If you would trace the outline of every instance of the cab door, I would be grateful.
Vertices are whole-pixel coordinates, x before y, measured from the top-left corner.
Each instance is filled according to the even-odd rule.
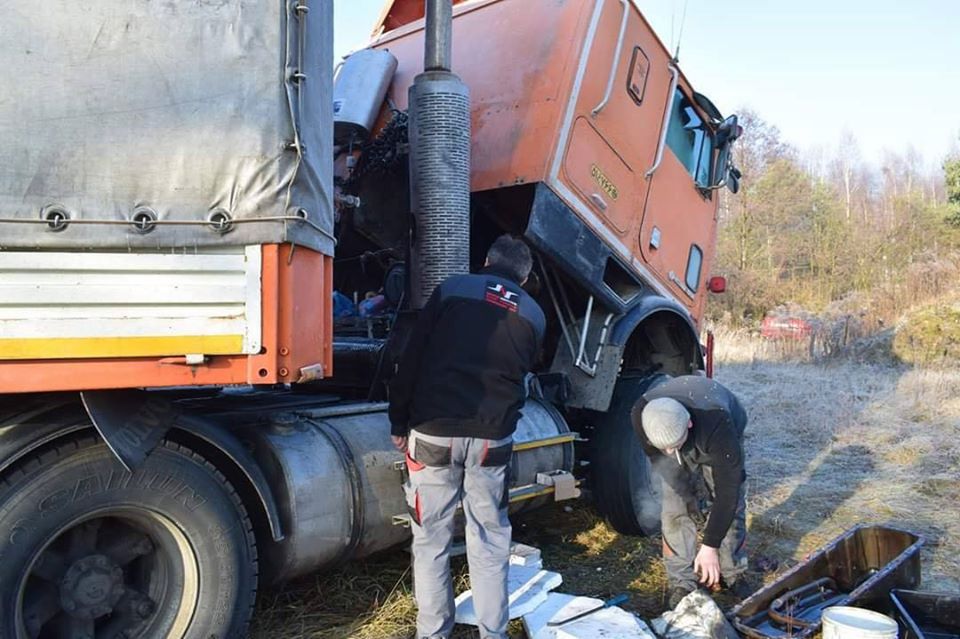
[[[578,85],[573,86],[571,97],[576,105],[560,136],[558,171],[553,177],[559,184],[561,195],[574,196],[580,203],[573,209],[610,244],[625,264],[639,265],[640,252],[636,240],[650,183],[643,177],[655,158],[670,83],[669,60],[654,33],[630,0],[598,0],[591,4],[591,14],[584,42],[585,58]]]
[[[636,242],[645,262],[682,302],[692,309],[703,288],[703,265],[712,258],[717,212],[715,192],[709,189],[715,158],[712,128],[690,98],[690,90],[681,83],[672,97],[662,156],[649,178],[649,188],[642,220]]]

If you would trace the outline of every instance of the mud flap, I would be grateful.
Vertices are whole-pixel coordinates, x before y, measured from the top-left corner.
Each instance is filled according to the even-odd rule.
[[[178,421],[179,413],[172,403],[146,392],[131,390],[83,392],[81,398],[88,415],[102,438],[124,467],[131,473],[143,463],[149,454],[159,443],[166,433]]]

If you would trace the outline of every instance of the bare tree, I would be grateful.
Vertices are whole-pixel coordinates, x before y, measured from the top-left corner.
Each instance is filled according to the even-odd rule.
[[[847,221],[851,221],[851,214],[853,207],[853,197],[861,187],[861,183],[857,178],[857,173],[862,165],[862,160],[858,142],[852,132],[846,129],[841,134],[838,148],[836,166],[843,187],[845,207],[845,216]]]
[[[735,148],[735,160],[745,176],[738,195],[723,194],[717,265],[731,278],[731,293],[710,302],[735,319],[758,318],[778,304],[795,303],[813,310],[871,303],[878,309],[876,319],[892,320],[901,309],[936,290],[916,275],[954,262],[960,247],[960,152],[932,173],[924,164],[921,154],[911,147],[900,153],[884,150],[876,164],[864,160],[856,139],[848,130],[843,133],[832,158],[817,148],[801,157],[781,139],[778,129],[747,109],[741,119],[746,131]]]

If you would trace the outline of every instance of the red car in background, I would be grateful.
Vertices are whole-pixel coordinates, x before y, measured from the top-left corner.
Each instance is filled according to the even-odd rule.
[[[770,339],[791,339],[798,340],[808,338],[814,333],[814,320],[798,315],[784,314],[769,314],[762,320],[760,332],[762,337]]]

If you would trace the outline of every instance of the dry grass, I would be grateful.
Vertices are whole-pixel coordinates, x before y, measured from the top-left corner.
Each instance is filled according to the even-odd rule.
[[[409,556],[401,550],[360,562],[355,562],[333,573],[300,580],[266,593],[260,598],[251,635],[264,638],[282,637],[286,638],[337,639],[351,637],[367,639],[405,636],[411,627],[408,622],[416,614],[410,591]]]
[[[960,587],[960,471],[960,372],[950,369],[930,370],[856,365],[839,361],[826,366],[785,362],[764,362],[753,359],[751,344],[728,343],[717,368],[717,377],[745,398],[752,419],[747,432],[748,470],[750,474],[750,527],[754,550],[783,559],[796,560],[857,522],[896,523],[927,535],[928,542],[923,554],[925,584],[954,590]]]
[[[751,416],[746,439],[749,479],[749,540],[752,557],[765,556],[779,561],[781,571],[854,524],[865,522],[892,523],[926,534],[928,542],[922,554],[924,588],[960,590],[960,410],[960,372],[952,369],[928,370],[854,364],[844,360],[818,364],[794,360],[795,355],[747,335],[724,333],[717,337],[717,378],[742,396]],[[406,552],[400,550],[265,593],[259,601],[252,637],[392,639],[411,636],[415,616]],[[563,573],[562,591],[604,598],[624,591],[631,595],[628,608],[647,618],[663,610],[665,584],[658,539],[623,538],[597,519],[588,504],[580,502],[564,509],[561,504],[514,520],[514,538],[541,547],[546,567]],[[454,562],[458,590],[467,587],[463,560]],[[511,625],[511,637],[523,637],[517,622]],[[469,629],[458,627],[457,637],[472,637]]]

